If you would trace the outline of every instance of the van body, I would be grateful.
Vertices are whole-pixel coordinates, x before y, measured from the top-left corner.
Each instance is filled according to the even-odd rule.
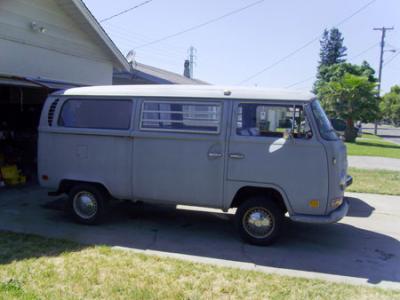
[[[345,188],[353,180],[347,174],[347,161],[345,145],[337,136],[319,103],[312,94],[305,93],[254,88],[228,88],[213,86],[157,85],[130,86],[109,86],[76,88],[51,94],[44,105],[39,127],[38,160],[38,176],[41,184],[55,194],[69,193],[71,202],[71,209],[79,221],[94,223],[105,210],[111,199],[116,199],[157,203],[193,205],[227,210],[236,207],[242,215],[238,223],[246,240],[256,244],[267,244],[276,239],[275,232],[266,233],[266,228],[273,226],[279,235],[281,218],[286,214],[294,221],[316,223],[333,223],[345,216],[349,205],[344,199]],[[271,207],[264,210],[265,205]]]

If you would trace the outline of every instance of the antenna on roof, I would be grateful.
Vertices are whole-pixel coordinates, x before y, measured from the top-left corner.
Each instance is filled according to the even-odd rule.
[[[133,67],[134,63],[136,66],[136,62],[135,57],[136,57],[136,53],[133,49],[131,50],[130,50],[126,56],[126,58],[129,64]]]
[[[190,76],[190,63],[188,59],[186,61],[185,59],[184,66],[184,71],[183,75],[188,78],[192,78]]]
[[[190,77],[188,78],[192,78],[194,77],[193,72],[194,74],[194,65],[196,64],[195,60],[197,59],[197,49],[195,47],[191,46],[188,50],[189,69]]]

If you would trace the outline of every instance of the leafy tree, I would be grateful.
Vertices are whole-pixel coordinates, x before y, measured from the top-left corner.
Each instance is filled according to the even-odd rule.
[[[372,121],[376,119],[379,108],[376,94],[376,83],[371,81],[369,77],[365,75],[352,74],[348,72],[344,72],[343,74],[335,74],[342,69],[337,65],[333,65],[330,73],[335,75],[336,77],[329,81],[321,83],[319,87],[318,93],[323,105],[327,112],[331,117],[338,118],[345,120],[347,126],[345,132],[345,141],[354,142],[356,138],[357,133],[354,127],[355,120]]]
[[[319,74],[319,79],[315,82],[314,87],[314,92],[319,95],[319,90],[321,86],[326,84],[328,82],[332,81],[336,81],[342,78],[346,73],[361,76],[367,77],[370,82],[377,82],[374,69],[365,61],[361,65],[357,65],[343,62],[343,63],[334,64],[330,66],[325,66],[320,69]]]
[[[396,85],[391,88],[391,89],[389,93],[388,93],[383,96],[383,100],[380,104],[381,111],[384,118],[390,121],[394,124],[396,125],[400,125],[400,85]]]

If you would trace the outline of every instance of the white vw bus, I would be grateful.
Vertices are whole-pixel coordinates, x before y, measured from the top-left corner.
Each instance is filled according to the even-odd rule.
[[[294,221],[314,223],[330,223],[338,221],[347,214],[348,204],[344,199],[344,189],[353,181],[347,174],[347,162],[345,145],[337,136],[319,103],[312,94],[287,91],[268,90],[256,88],[225,88],[214,86],[145,85],[141,86],[111,86],[76,88],[53,94],[47,100],[42,113],[39,128],[38,171],[41,185],[53,191],[52,194],[68,193],[70,211],[77,221],[87,224],[99,223],[115,199],[170,204],[181,204],[222,209],[236,208],[236,222],[242,239],[254,244],[264,245],[272,243],[281,234],[285,213]]]

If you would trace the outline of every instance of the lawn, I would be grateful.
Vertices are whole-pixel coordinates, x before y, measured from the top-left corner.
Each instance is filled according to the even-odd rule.
[[[377,194],[400,195],[400,172],[383,170],[369,170],[353,168],[349,168],[348,173],[353,176],[353,184],[345,190],[351,192],[372,193]]]
[[[375,299],[400,299],[400,291],[387,290],[342,284],[323,281],[266,274],[259,272],[220,267],[140,254],[119,250],[114,250],[105,246],[85,246],[69,242],[42,238],[37,236],[0,232],[0,299],[165,299]]]
[[[380,137],[370,134],[363,134],[361,138],[357,138],[356,143],[346,143],[347,149],[347,154],[357,156],[377,156],[393,158],[400,158],[400,145],[390,142],[386,141]]]

